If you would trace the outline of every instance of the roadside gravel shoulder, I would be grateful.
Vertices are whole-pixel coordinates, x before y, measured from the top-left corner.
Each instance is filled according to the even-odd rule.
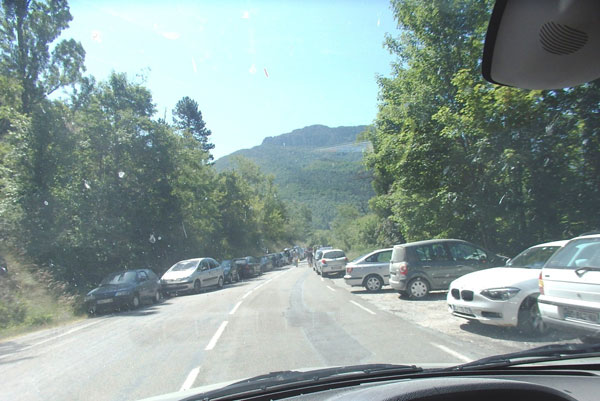
[[[392,313],[400,318],[451,337],[458,341],[463,342],[467,347],[469,343],[480,344],[484,341],[489,343],[491,349],[503,349],[510,352],[538,347],[560,341],[572,341],[576,338],[557,332],[552,332],[543,336],[533,336],[521,333],[516,328],[492,326],[470,321],[453,316],[448,310],[446,299],[447,292],[443,291],[431,293],[425,300],[413,300],[399,297],[399,294],[387,285],[379,292],[373,293],[367,292],[363,287],[351,287],[345,284],[343,278],[333,278],[329,280],[336,286],[349,292],[372,305],[378,309]]]

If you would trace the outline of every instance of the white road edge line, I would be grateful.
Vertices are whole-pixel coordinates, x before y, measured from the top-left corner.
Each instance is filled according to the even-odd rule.
[[[224,320],[215,333],[207,346],[206,345],[205,351],[212,350],[215,346],[216,344],[223,332],[228,323],[229,322]]]
[[[376,313],[367,308],[356,302],[352,300],[350,300],[350,302],[360,308],[373,315],[377,314]]]
[[[104,320],[96,320],[96,321],[83,325],[74,328],[63,333],[57,335],[38,342],[22,348],[21,351],[26,350],[40,345],[45,343],[62,337],[73,333],[83,329],[94,325],[99,323],[103,321]],[[7,355],[2,356],[2,358],[6,356],[11,355],[9,354]]]
[[[242,298],[243,299],[244,299],[250,295],[253,291],[254,290],[251,290],[247,292]]]
[[[334,292],[336,291],[336,290],[329,286],[327,286],[327,288]]]
[[[198,368],[194,368],[188,375],[185,381],[181,387],[180,390],[181,391],[189,390],[191,388],[195,381],[199,373],[200,369],[199,366]]]
[[[449,354],[465,362],[470,362],[473,360],[469,358],[445,346],[444,345],[432,343],[432,345]]]
[[[235,313],[239,307],[242,303],[242,301],[239,301],[233,308],[229,313],[231,315],[235,314]]]

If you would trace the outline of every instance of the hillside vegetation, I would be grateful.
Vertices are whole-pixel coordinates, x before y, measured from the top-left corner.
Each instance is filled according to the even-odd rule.
[[[257,164],[265,174],[273,175],[275,184],[279,187],[279,193],[284,201],[297,203],[299,207],[305,206],[310,210],[312,217],[312,228],[328,229],[337,213],[338,206],[344,204],[351,205],[363,212],[368,211],[368,201],[374,194],[371,184],[371,175],[362,164],[363,152],[368,149],[367,142],[357,142],[357,136],[366,130],[367,126],[342,127],[332,128],[321,125],[313,125],[274,137],[266,137],[262,144],[253,148],[237,151],[216,161],[215,166],[218,171],[225,171],[236,167],[236,158],[244,157]]]

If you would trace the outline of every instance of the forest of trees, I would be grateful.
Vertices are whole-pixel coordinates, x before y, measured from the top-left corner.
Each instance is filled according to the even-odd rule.
[[[600,81],[562,90],[536,91],[496,86],[485,81],[481,74],[481,59],[485,34],[494,1],[488,0],[393,0],[391,5],[399,30],[398,36],[388,34],[385,45],[396,58],[390,77],[379,77],[380,94],[378,114],[373,128],[366,133],[374,149],[365,158],[365,164],[374,176],[375,197],[370,200],[371,212],[367,214],[348,206],[341,206],[330,230],[315,232],[314,243],[331,243],[357,254],[365,250],[392,245],[398,242],[447,237],[470,240],[497,252],[511,256],[531,245],[545,241],[565,239],[600,228]]]
[[[72,18],[66,1],[3,1],[0,17],[0,234],[2,249],[21,253],[74,290],[81,291],[94,285],[106,274],[119,269],[149,267],[160,273],[178,260],[205,255],[217,258],[239,257],[291,245],[296,239],[295,226],[306,224],[309,215],[298,213],[281,201],[272,178],[261,173],[255,165],[241,159],[232,171],[217,173],[212,165],[210,131],[203,120],[199,105],[186,95],[173,107],[173,121],[157,118],[151,92],[141,84],[130,80],[123,74],[114,71],[104,82],[84,74],[85,50],[75,40],[57,40]],[[51,96],[59,90],[69,96]]]
[[[495,86],[484,81],[479,68],[492,0],[393,0],[391,5],[399,30],[387,36],[385,46],[396,58],[390,76],[379,76],[379,111],[372,128],[362,135],[373,143],[364,160],[367,176],[372,177],[375,195],[369,202],[370,211],[356,206],[362,199],[326,205],[338,211],[326,229],[313,231],[311,210],[282,202],[272,177],[264,175],[257,166],[241,158],[234,169],[218,173],[212,164],[211,132],[203,121],[200,105],[186,95],[174,106],[172,122],[157,117],[150,90],[115,71],[105,82],[84,74],[85,49],[75,40],[56,41],[71,19],[66,1],[2,1],[0,26],[0,245],[18,248],[61,280],[85,289],[109,271],[146,265],[160,272],[177,260],[201,254],[219,258],[249,254],[303,240],[308,244],[331,244],[356,253],[396,243],[438,237],[453,237],[469,240],[508,256],[538,242],[568,238],[600,227],[600,81],[564,90],[535,91]],[[70,93],[57,101],[56,91]]]

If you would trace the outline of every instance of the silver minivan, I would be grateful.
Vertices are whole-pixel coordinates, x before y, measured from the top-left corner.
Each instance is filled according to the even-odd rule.
[[[317,273],[324,277],[328,275],[339,274],[343,275],[345,271],[346,265],[348,260],[343,250],[339,249],[329,249],[323,251],[321,256],[316,262],[317,269]]]
[[[176,293],[186,291],[193,291],[196,293],[200,292],[202,288],[214,286],[221,288],[224,282],[224,275],[223,270],[217,261],[211,258],[197,258],[178,262],[163,274],[161,281],[163,293],[168,294]]]
[[[354,286],[361,286],[370,291],[377,291],[381,290],[382,286],[389,284],[389,264],[392,254],[392,248],[380,249],[359,257],[346,265],[346,275],[343,277],[347,285]]]
[[[579,333],[583,338],[594,337],[596,342],[600,336],[600,235],[590,235],[575,238],[570,241],[547,261],[540,273],[539,279],[540,295],[538,299],[538,307],[543,320],[550,326],[569,331]]]

